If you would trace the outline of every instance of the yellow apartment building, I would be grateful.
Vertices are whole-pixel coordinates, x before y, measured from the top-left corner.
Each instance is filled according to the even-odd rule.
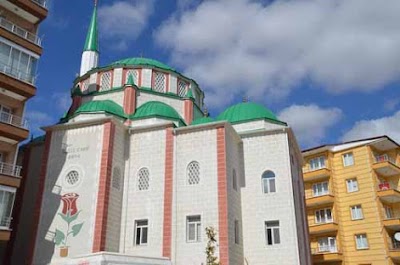
[[[9,264],[10,250],[11,243],[14,239],[12,231],[16,231],[19,221],[18,217],[13,216],[19,207],[17,191],[24,180],[22,176],[24,171],[17,163],[18,150],[19,143],[23,141],[29,137],[28,123],[25,118],[25,103],[36,94],[36,70],[38,61],[42,53],[42,43],[38,33],[39,25],[46,17],[48,13],[47,6],[47,0],[0,0],[0,7],[0,264]]]
[[[400,189],[399,185],[400,169],[400,145],[386,136],[360,140],[333,145],[325,145],[302,151],[305,162],[303,170],[304,176],[307,212],[312,253],[314,264],[378,265],[389,264],[400,264],[400,242],[395,239],[395,234],[400,231]],[[400,232],[397,237],[400,240]]]

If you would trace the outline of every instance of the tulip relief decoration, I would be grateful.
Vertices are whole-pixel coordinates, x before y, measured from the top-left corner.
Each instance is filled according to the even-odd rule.
[[[83,222],[79,223],[76,223],[78,217],[80,212],[77,208],[77,200],[79,197],[79,195],[75,193],[64,194],[61,198],[63,205],[62,212],[57,214],[66,222],[65,228],[67,229],[62,231],[56,228],[55,237],[55,244],[60,247],[60,257],[68,257],[68,239],[70,236],[74,237],[78,235],[83,225]]]

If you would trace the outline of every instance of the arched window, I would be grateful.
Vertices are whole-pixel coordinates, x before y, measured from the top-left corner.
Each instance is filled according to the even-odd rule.
[[[158,72],[154,71],[156,72],[153,72],[154,76],[153,78],[154,78],[153,90],[159,92],[165,92],[166,88],[166,75],[164,73]]]
[[[237,190],[237,186],[238,188],[237,178],[235,169],[233,169],[232,176],[233,188],[236,192]]]
[[[178,83],[177,94],[182,97],[186,96],[188,84],[185,81],[178,79]]]
[[[275,177],[275,176],[274,172],[270,171],[265,171],[262,175],[262,185],[263,193],[272,193],[276,192]]]
[[[101,76],[100,85],[100,91],[106,91],[111,89],[111,73],[109,70],[108,72],[104,72]]]
[[[198,162],[194,161],[191,161],[193,162],[190,162],[187,168],[187,174],[188,184],[190,185],[199,184],[200,180],[200,167]]]
[[[150,174],[148,168],[141,168],[138,173],[137,189],[140,191],[147,190],[149,189],[150,181]]]
[[[119,167],[115,167],[113,171],[112,186],[114,188],[118,190],[120,190],[121,186],[121,171]]]

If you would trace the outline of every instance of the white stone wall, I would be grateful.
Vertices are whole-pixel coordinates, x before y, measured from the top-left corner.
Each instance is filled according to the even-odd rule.
[[[144,104],[145,103],[151,101],[159,101],[164,103],[174,108],[179,114],[183,119],[184,117],[184,104],[183,100],[173,98],[164,96],[162,95],[157,95],[149,93],[144,92],[146,91],[141,90],[138,97],[137,102],[137,108]]]
[[[122,209],[123,195],[124,173],[125,169],[125,141],[127,140],[125,128],[124,130],[121,126],[116,126],[115,131],[113,154],[112,168],[112,172],[110,190],[110,198],[108,210],[107,230],[106,239],[106,251],[115,252],[119,252],[121,224]],[[114,179],[119,177],[114,175],[116,167],[118,168],[120,173],[120,180]]]
[[[56,228],[66,234],[67,228],[67,223],[58,215],[62,210],[61,196],[68,193],[76,193],[80,196],[77,200],[77,207],[80,212],[78,217],[71,225],[84,222],[80,233],[74,237],[70,235],[68,239],[67,246],[69,246],[69,256],[73,256],[85,254],[91,252],[93,244],[94,228],[95,221],[97,196],[100,168],[101,154],[103,139],[103,125],[97,125],[63,131],[54,131],[52,136],[43,199],[41,207],[41,212],[35,249],[34,264],[47,264],[59,258],[59,247],[54,245],[54,239]],[[76,170],[79,174],[79,181],[74,185],[69,185],[66,179],[66,175],[72,170]]]
[[[206,226],[213,226],[218,232],[218,190],[216,134],[216,129],[198,131],[190,133],[180,134],[176,135],[176,148],[174,160],[174,179],[173,188],[174,192],[173,201],[173,217],[172,258],[173,264],[180,265],[199,265],[203,262],[205,265],[205,249],[207,242],[205,231]],[[201,241],[194,243],[188,243],[186,239],[186,218],[191,215],[201,215]],[[193,161],[197,161],[200,165],[200,183],[196,185],[189,185],[187,181],[187,165]]]
[[[244,255],[249,264],[266,264],[267,260],[269,265],[288,265],[299,264],[298,245],[292,188],[289,155],[286,135],[284,132],[277,134],[250,136],[243,139],[245,178],[245,183],[242,189],[242,203]],[[265,221],[271,221],[279,219],[281,244],[271,246],[267,246],[265,235]],[[276,193],[265,194],[262,192],[261,177],[265,170],[272,170],[276,176]]]
[[[172,93],[177,94],[177,83],[178,81],[176,75],[170,74],[169,83],[170,81],[169,86],[169,91]]]
[[[120,91],[102,94],[93,96],[86,96],[82,97],[82,105],[87,102],[97,100],[111,100],[113,101],[122,107],[123,107],[124,97],[124,91],[122,90],[118,90]]]
[[[142,69],[141,74],[142,72],[142,82],[141,86],[144,87],[151,88],[152,84],[152,69]]]
[[[244,171],[243,168],[243,150],[241,141],[234,130],[227,128],[226,131],[226,148],[227,170],[227,179],[228,201],[228,217],[229,245],[229,263],[232,265],[242,265],[244,261],[243,248],[242,208],[241,201],[241,188],[243,184]],[[238,220],[239,224],[239,243],[235,244],[235,220]],[[237,190],[234,189],[233,184],[233,169],[236,173],[236,184]]]
[[[122,77],[123,69],[121,68],[116,68],[115,70],[114,68],[113,75],[113,80],[112,87],[120,87],[124,85],[122,81]]]
[[[163,130],[139,132],[133,134],[129,136],[129,140],[124,144],[129,144],[128,158],[126,162],[124,198],[123,207],[120,252],[130,255],[135,255],[151,257],[162,257],[162,249],[163,217],[165,158],[165,140],[166,132]],[[136,246],[134,243],[135,227],[135,220],[143,220],[148,219],[148,244],[145,246]],[[148,168],[150,173],[150,189],[139,191],[137,187],[138,183],[138,171],[144,167]]]
[[[285,125],[276,124],[272,123],[262,120],[257,120],[249,122],[234,124],[233,126],[238,133],[249,131],[260,130],[260,129],[271,130],[283,128],[287,128],[286,127]]]

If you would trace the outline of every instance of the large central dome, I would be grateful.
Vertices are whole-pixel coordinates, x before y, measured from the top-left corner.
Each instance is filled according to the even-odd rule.
[[[116,61],[112,63],[111,62],[111,66],[115,66],[119,65],[126,66],[138,66],[136,65],[145,66],[150,66],[155,67],[166,70],[172,71],[176,71],[175,69],[163,63],[153,59],[143,58],[131,57],[133,58],[128,58]]]

